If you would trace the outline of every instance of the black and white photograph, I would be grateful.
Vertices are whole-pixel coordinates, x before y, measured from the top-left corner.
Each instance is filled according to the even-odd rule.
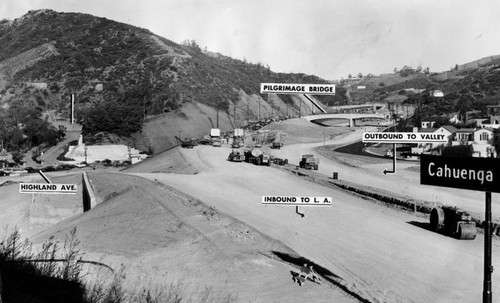
[[[290,302],[381,303],[490,303],[500,301],[500,2],[495,0],[265,0],[1,0],[0,5],[0,303],[286,303]]]

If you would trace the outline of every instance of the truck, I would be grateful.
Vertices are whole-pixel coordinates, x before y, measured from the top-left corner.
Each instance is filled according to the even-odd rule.
[[[215,138],[220,138],[220,129],[216,128],[212,128],[210,132],[210,137],[212,138],[217,137]]]
[[[192,148],[198,144],[197,140],[193,138],[187,138],[183,140],[180,138],[176,136],[176,139],[179,141],[182,148]]]
[[[228,157],[228,161],[235,162],[240,162],[244,161],[244,156],[243,152],[238,151],[240,150],[235,150],[233,149],[229,155]]]
[[[449,206],[435,207],[431,210],[430,219],[430,226],[432,231],[444,233],[458,239],[467,240],[471,240],[475,239],[477,233],[476,224],[472,219],[472,216],[464,210],[456,207]]]
[[[273,141],[270,147],[270,148],[275,149],[281,149],[279,148],[283,147],[283,143],[278,141]]]
[[[300,167],[306,169],[311,169],[318,170],[319,158],[313,156],[315,155],[312,154],[306,154],[301,156],[303,157],[299,163],[299,165]]]
[[[270,156],[264,153],[261,149],[255,148],[247,150],[244,153],[244,158],[246,163],[252,163],[256,165],[263,165],[270,166],[271,162],[270,160]]]
[[[220,147],[221,145],[221,134],[220,129],[216,128],[212,128],[210,132],[210,137],[212,145],[212,146],[216,147]]]

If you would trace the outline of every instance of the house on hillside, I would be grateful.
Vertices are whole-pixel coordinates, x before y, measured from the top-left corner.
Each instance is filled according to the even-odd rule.
[[[452,146],[463,145],[472,145],[474,157],[496,157],[496,152],[494,146],[494,133],[493,129],[487,128],[479,128],[473,129],[469,128],[467,129],[460,129],[456,131],[452,140],[451,143]]]
[[[436,122],[443,120],[442,119],[442,118],[437,116],[433,116],[425,119],[422,119],[421,124],[421,128],[424,129],[433,129]]]
[[[416,146],[411,148],[411,153],[416,154],[429,153],[434,150],[435,151],[447,146],[471,145],[473,149],[473,157],[496,157],[497,155],[494,146],[494,138],[495,134],[492,128],[466,128],[458,129],[453,126],[448,125],[437,128],[426,128],[414,129],[414,132],[427,133],[437,133],[441,134],[444,133],[449,142],[445,143],[420,143]]]
[[[447,125],[437,128],[428,128],[414,129],[414,132],[425,133],[435,133],[442,134],[444,133],[449,142],[445,143],[420,143],[415,147],[411,149],[412,154],[420,154],[425,153],[438,148],[450,145],[454,136],[454,135],[457,130],[454,126]]]
[[[488,106],[487,107],[487,113],[490,119],[490,124],[500,124],[500,105],[490,105]]]
[[[439,98],[444,97],[444,93],[440,90],[431,90],[430,92],[430,96]]]

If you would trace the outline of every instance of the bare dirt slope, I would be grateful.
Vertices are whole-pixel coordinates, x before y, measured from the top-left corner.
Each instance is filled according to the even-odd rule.
[[[4,184],[0,188],[0,236],[16,227],[24,237],[28,237],[34,235],[43,230],[63,220],[83,212],[82,195],[80,189],[76,195],[70,194],[23,194],[19,193],[19,183],[46,183],[38,173],[17,177],[0,177],[0,184]],[[66,184],[76,184],[77,188],[81,188],[82,180],[81,172],[77,174],[56,176],[48,173],[50,179],[53,183]]]
[[[211,167],[208,164],[202,160],[204,159],[198,156],[194,157],[190,154],[183,153],[179,148],[173,148],[156,155],[155,157],[146,159],[131,166],[124,169],[123,172],[131,173],[136,172],[172,173],[187,174],[196,174]]]
[[[483,238],[480,234],[475,241],[460,241],[426,230],[428,219],[386,208],[335,189],[325,188],[299,179],[280,170],[243,163],[234,163],[225,161],[230,149],[199,146],[192,150],[181,150],[187,154],[200,155],[209,160],[213,169],[204,171],[196,175],[160,174],[139,174],[176,188],[195,197],[240,220],[290,247],[300,255],[311,260],[335,275],[332,279],[371,302],[473,302],[480,300],[482,291]],[[299,218],[293,207],[281,206],[265,206],[260,203],[262,195],[332,196],[334,200],[334,206],[330,208],[301,208],[306,214],[306,218]],[[293,145],[280,151],[293,151],[299,154],[307,150],[305,146],[294,149]],[[499,293],[500,285],[494,283],[493,293]],[[494,271],[493,280],[500,281],[500,275]],[[494,252],[500,249],[499,243],[494,240]],[[364,182],[364,174],[359,173],[357,181]],[[396,185],[403,189],[405,185]],[[434,192],[439,195],[439,189]]]
[[[130,175],[111,173],[89,173],[90,177],[102,202],[92,210],[57,224],[35,238],[37,244],[53,235],[62,240],[72,227],[76,227],[82,250],[88,253],[88,257],[98,258],[116,268],[122,263],[126,265],[127,282],[130,287],[148,279],[154,284],[183,282],[184,288],[184,298],[194,298],[207,288],[212,288],[214,293],[236,297],[242,302],[292,302],[297,301],[320,302],[356,302],[343,292],[329,286],[310,283],[308,288],[301,288],[292,282],[290,270],[297,269],[276,255],[294,260],[301,260],[297,254],[283,244],[263,234],[246,224],[205,205],[196,199],[176,191],[161,183]]]

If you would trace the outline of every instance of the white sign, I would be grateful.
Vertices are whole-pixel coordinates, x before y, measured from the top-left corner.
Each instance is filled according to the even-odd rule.
[[[43,183],[19,183],[19,193],[29,193],[52,194],[77,194],[77,184],[65,184]]]
[[[362,142],[369,143],[445,143],[449,141],[445,134],[441,133],[428,133],[406,132],[376,132],[372,133],[368,132],[364,132],[362,136]]]
[[[262,204],[272,204],[300,206],[332,206],[332,197],[313,197],[291,196],[262,196]]]
[[[335,95],[335,85],[331,84],[302,84],[270,83],[261,83],[261,93],[290,94],[300,94],[323,95]]]

